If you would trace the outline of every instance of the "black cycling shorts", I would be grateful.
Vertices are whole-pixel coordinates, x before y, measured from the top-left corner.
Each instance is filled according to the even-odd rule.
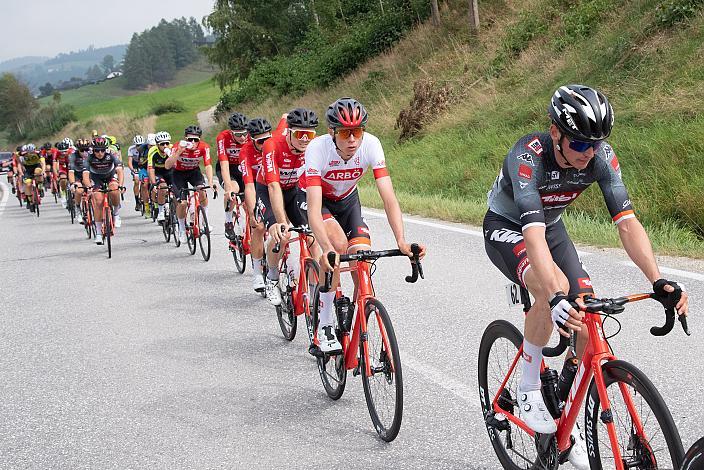
[[[117,181],[115,170],[107,174],[102,174],[90,173],[89,175],[90,179],[93,183],[92,188],[95,189],[100,189],[103,185],[107,185],[113,181]]]
[[[335,201],[323,198],[322,203],[322,211],[323,219],[326,220],[333,218],[337,221],[343,230],[348,241],[348,248],[355,246],[362,245],[371,246],[370,233],[369,227],[361,214],[361,205],[357,189],[355,189],[351,194],[339,201]]]
[[[159,183],[159,179],[163,179],[169,186],[173,185],[173,173],[174,173],[171,169],[159,168],[154,168],[155,175],[157,183]]]
[[[494,265],[510,280],[525,287],[524,280],[525,274],[530,267],[521,226],[489,210],[483,220],[483,228],[486,252]],[[554,261],[568,279],[570,286],[569,294],[593,293],[591,279],[582,264],[575,247],[567,233],[563,222],[559,220],[546,228],[546,240]]]
[[[236,181],[239,188],[239,192],[244,192],[244,185],[242,173],[240,171],[239,166],[229,165],[229,171],[231,180]],[[220,164],[219,166],[219,162],[216,166],[216,174],[219,180],[222,187],[224,188],[224,184]]]
[[[181,190],[188,188],[188,183],[195,188],[195,187],[204,185],[205,181],[199,168],[183,171],[172,171],[172,175],[174,191],[179,200],[186,200],[187,196],[185,195],[181,196]]]
[[[285,213],[290,223],[294,226],[302,226],[308,224],[307,215],[305,208],[305,193],[297,187],[282,191]],[[267,229],[277,221],[272,209],[267,186],[259,183],[255,183],[257,198],[257,206],[258,212]]]

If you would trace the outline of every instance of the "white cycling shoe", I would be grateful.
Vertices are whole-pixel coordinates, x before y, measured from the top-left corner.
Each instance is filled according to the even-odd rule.
[[[578,425],[577,426],[576,422],[571,434],[574,441],[571,449],[568,455],[569,462],[578,470],[589,470],[590,468],[589,460],[586,448],[586,443]]]
[[[544,403],[541,391],[537,390],[525,392],[518,388],[518,400],[520,412],[520,418],[525,421],[528,427],[537,433],[546,434],[553,434],[558,430],[554,420],[547,409]]]
[[[165,215],[164,211],[159,211],[158,215],[157,216],[157,222],[161,222],[165,221]]]
[[[267,278],[265,287],[267,300],[273,305],[277,306],[281,305],[282,301],[281,295],[279,290],[278,281],[273,281]]]
[[[328,353],[339,352],[342,350],[342,347],[335,335],[335,330],[333,325],[321,325],[318,330],[317,337],[319,344],[319,350],[324,353]]]
[[[254,290],[259,293],[265,290],[265,283],[262,274],[258,272],[253,273],[252,284]]]

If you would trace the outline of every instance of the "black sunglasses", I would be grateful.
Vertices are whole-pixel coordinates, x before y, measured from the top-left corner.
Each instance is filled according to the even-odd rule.
[[[190,138],[186,138],[186,141],[191,142],[199,142],[200,140],[200,138],[192,137],[188,137]]]

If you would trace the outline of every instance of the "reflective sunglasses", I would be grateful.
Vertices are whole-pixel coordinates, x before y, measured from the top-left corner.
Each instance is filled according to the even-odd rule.
[[[586,152],[589,148],[593,148],[595,152],[598,151],[603,141],[587,142],[576,140],[572,140],[568,138],[568,145],[570,149],[580,153]]]
[[[188,137],[187,136],[186,141],[191,142],[199,142],[200,140],[200,138],[194,137]]]
[[[107,149],[95,148],[93,149],[93,153],[105,153]]]
[[[335,134],[344,140],[348,139],[351,135],[355,137],[355,139],[360,139],[363,135],[365,129],[362,127],[357,127],[355,128],[340,128],[335,130]]]
[[[293,137],[297,139],[298,140],[305,141],[309,141],[316,137],[316,131],[312,130],[292,130],[291,132]]]
[[[236,137],[244,137],[246,136],[248,132],[245,130],[241,130],[243,131],[232,131],[232,134]]]
[[[262,137],[255,139],[253,139],[254,143],[261,145],[265,142],[270,138],[271,138],[271,134],[267,136]]]
[[[163,142],[158,144],[160,146],[166,146],[170,145],[170,142]]]

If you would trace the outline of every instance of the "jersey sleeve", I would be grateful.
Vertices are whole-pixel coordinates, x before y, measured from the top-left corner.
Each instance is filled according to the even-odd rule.
[[[305,172],[306,184],[308,187],[313,186],[322,186],[322,175],[324,159],[324,149],[322,144],[321,146],[322,138],[315,138],[308,146],[305,153]]]
[[[82,171],[85,173],[86,172],[90,172],[90,164],[89,162],[90,158],[90,154],[83,159],[83,167]]]
[[[147,156],[147,167],[148,169],[152,169],[154,168],[153,163],[154,152],[153,150],[157,147],[151,147],[153,148],[149,149]]]
[[[273,182],[280,182],[280,178],[279,169],[276,160],[276,147],[274,139],[269,139],[264,144],[262,148],[264,171],[264,178],[267,185]]]
[[[200,142],[203,153],[203,160],[204,166],[211,166],[210,145],[202,141]]]
[[[226,138],[224,133],[220,133],[216,139],[217,153],[217,157],[218,161],[223,161],[227,160],[229,161],[226,149]]]
[[[635,218],[635,214],[625,186],[622,180],[620,166],[616,155],[611,146],[606,142],[599,151],[599,155],[595,156],[599,171],[598,183],[602,192],[608,209],[614,223],[618,224],[624,220],[631,218]]]
[[[370,165],[372,168],[375,180],[384,177],[389,176],[388,170],[386,166],[385,159],[385,155],[381,143],[378,138],[374,138],[370,148]]]
[[[251,161],[250,161],[253,155],[248,144],[242,147],[240,154],[240,168],[244,184],[254,184],[254,175],[252,171],[251,165]]]
[[[288,126],[286,118],[281,118],[276,127],[274,133],[277,134],[283,134]]]
[[[543,162],[540,155],[526,148],[524,143],[522,138],[509,152],[505,160],[501,176],[510,178],[515,203],[519,211],[519,220],[523,230],[533,226],[546,226],[543,206],[538,187],[538,181],[543,171]]]

